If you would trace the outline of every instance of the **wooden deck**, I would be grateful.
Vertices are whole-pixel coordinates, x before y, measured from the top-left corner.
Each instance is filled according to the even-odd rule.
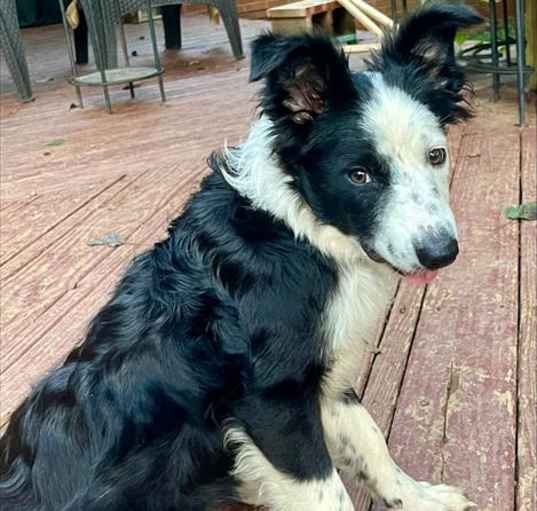
[[[222,28],[209,26],[206,17],[186,17],[184,24],[184,51],[163,53],[168,103],[160,105],[156,83],[148,82],[137,88],[137,100],[129,101],[127,90],[113,90],[114,115],[106,114],[100,91],[92,90],[86,97],[87,109],[70,108],[75,92],[63,81],[68,69],[60,26],[24,31],[37,101],[23,105],[16,101],[11,83],[2,65],[0,108],[1,193],[0,216],[1,352],[0,425],[38,377],[59,361],[81,339],[87,320],[104,302],[130,258],[163,236],[168,221],[177,213],[206,170],[205,159],[211,149],[241,140],[255,111],[255,87],[247,85],[248,61],[234,62]],[[512,86],[502,89],[504,99],[495,105],[488,102],[487,81],[479,80],[477,118],[467,126],[451,130],[453,206],[459,223],[462,252],[459,260],[426,289],[401,283],[387,320],[379,330],[377,351],[372,353],[368,372],[356,383],[364,401],[385,432],[396,460],[416,478],[462,485],[482,511],[535,511],[537,507],[537,368],[536,224],[507,221],[502,214],[503,207],[536,198],[536,108],[531,105],[529,127],[515,128],[516,111]],[[149,46],[139,27],[129,27],[130,49],[138,51],[137,63],[150,59]],[[370,503],[352,481],[348,483],[360,511],[369,510]],[[115,248],[90,243],[116,232],[125,244]],[[265,26],[263,22],[242,22],[245,43]]]

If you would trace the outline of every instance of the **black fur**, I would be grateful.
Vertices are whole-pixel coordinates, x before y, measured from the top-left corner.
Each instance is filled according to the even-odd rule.
[[[403,89],[413,97],[428,106],[437,116],[443,125],[463,121],[472,115],[465,95],[472,92],[464,78],[463,69],[456,62],[454,51],[454,40],[457,30],[478,24],[483,20],[475,11],[462,5],[448,4],[432,4],[418,10],[406,19],[398,31],[386,36],[381,50],[370,59],[368,67],[372,70],[381,72],[387,83]]]
[[[224,495],[233,497],[233,482],[227,475],[232,465],[231,455],[223,449],[223,422],[231,417],[243,424],[260,447],[271,451],[273,465],[304,478],[323,475],[330,467],[328,455],[319,456],[318,448],[323,446],[317,399],[325,362],[320,355],[319,316],[337,279],[333,265],[266,213],[254,210],[231,189],[216,169],[171,228],[168,239],[134,261],[110,301],[91,323],[86,341],[71,353],[63,367],[52,372],[17,410],[1,443],[2,460],[0,495],[3,510],[127,510],[200,509]]]
[[[333,470],[321,429],[319,396],[328,365],[321,319],[340,277],[334,262],[305,240],[298,240],[288,226],[239,195],[223,178],[224,163],[216,157],[211,160],[213,171],[169,230],[169,237],[133,261],[111,299],[91,322],[85,341],[69,355],[64,364],[45,377],[15,412],[0,443],[0,508],[4,511],[201,511],[237,497],[236,482],[230,474],[235,459],[222,440],[228,419],[242,426],[275,467],[299,480],[321,479]],[[321,221],[335,226],[345,233],[365,239],[375,226],[375,206],[390,185],[386,163],[373,150],[369,135],[357,127],[362,105],[369,97],[371,84],[365,75],[351,75],[344,56],[322,35],[284,37],[266,34],[254,42],[251,79],[266,79],[260,107],[274,121],[274,149],[285,171],[294,177],[293,185]],[[414,16],[371,62],[372,67],[428,105],[446,123],[467,115],[460,105],[463,78],[452,59],[451,43],[456,28],[477,21],[473,12],[461,7],[435,7]],[[345,179],[349,171],[362,164],[372,171],[376,184],[368,190],[353,189]],[[440,65],[427,62],[421,51],[425,39],[446,54]],[[449,84],[440,91],[432,75],[447,79]],[[348,391],[340,399],[355,404],[357,396]]]

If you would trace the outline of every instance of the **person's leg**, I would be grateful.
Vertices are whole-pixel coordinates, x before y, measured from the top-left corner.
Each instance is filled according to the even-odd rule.
[[[80,65],[87,64],[89,60],[88,53],[88,29],[86,19],[83,10],[79,8],[79,18],[80,20],[79,25],[74,31],[75,51],[76,59],[76,63]]]
[[[181,49],[182,42],[181,29],[181,4],[177,5],[162,6],[161,8],[165,37],[165,47],[168,49]]]
[[[89,60],[88,51],[88,28],[86,18],[82,8],[78,3],[79,23],[77,28],[73,30],[75,50],[75,56],[76,64],[81,65],[87,64]],[[72,0],[63,0],[63,5],[65,10],[69,6]]]

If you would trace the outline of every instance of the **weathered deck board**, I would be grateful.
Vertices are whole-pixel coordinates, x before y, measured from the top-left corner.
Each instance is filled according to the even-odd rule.
[[[49,276],[66,283],[64,291],[43,310],[49,296],[29,297],[30,303],[42,312],[32,321],[20,322],[16,335],[1,329],[0,427],[32,383],[66,355],[83,334],[87,321],[104,302],[131,257],[164,235],[164,228],[199,181],[207,154],[228,139],[231,145],[244,136],[254,111],[256,86],[247,86],[248,60],[236,63],[230,55],[223,26],[211,27],[205,17],[184,19],[184,50],[162,53],[168,102],[161,107],[156,82],[148,82],[136,89],[137,99],[131,102],[127,91],[112,88],[114,115],[107,115],[100,90],[85,90],[86,110],[68,108],[76,99],[73,89],[62,81],[68,70],[61,26],[23,31],[33,79],[53,78],[52,82],[34,84],[37,100],[30,104],[18,103],[11,92],[0,96],[1,161],[0,218],[1,254],[17,254],[0,271],[3,286],[6,267],[28,272],[14,295],[24,296],[42,281],[40,257],[61,246],[60,264]],[[490,278],[490,295],[502,294],[511,308],[512,288],[504,284],[505,272],[492,272],[491,264],[508,260],[505,252],[495,253],[495,241],[504,243],[515,223],[473,238],[482,205],[506,194],[510,185],[515,196],[516,183],[510,183],[508,156],[516,151],[509,143],[516,117],[514,88],[502,86],[502,102],[489,104],[487,89],[478,97],[478,117],[469,126],[450,129],[451,160],[461,153],[464,173],[456,172],[454,197],[465,242],[460,261],[426,291],[402,285],[379,345],[382,352],[371,356],[371,374],[366,370],[357,383],[365,402],[386,433],[392,431],[390,442],[398,459],[414,476],[429,478],[446,455],[445,479],[461,484],[489,510],[508,511],[513,507],[500,507],[514,496],[503,475],[515,473],[513,447],[516,438],[506,408],[493,409],[493,391],[503,392],[514,383],[501,377],[475,382],[473,378],[484,373],[479,363],[497,364],[488,352],[477,362],[469,348],[487,350],[492,343],[497,357],[516,343],[516,332],[506,333],[506,311],[498,307],[499,315],[487,316],[483,295],[463,292]],[[170,175],[167,187],[156,184],[154,211],[144,216],[143,223],[133,223],[128,241],[135,244],[115,248],[93,247],[94,265],[86,258],[81,272],[76,255],[81,246],[62,242],[73,237],[70,213],[89,196],[120,176],[128,183],[155,169],[181,168],[174,181]],[[525,261],[536,253],[531,237],[536,224],[521,225],[522,244],[521,273],[521,300],[519,341],[519,399],[517,469],[520,476],[517,511],[535,511],[535,381],[534,303],[531,286],[535,279],[535,268],[525,268]],[[131,49],[137,51],[136,65],[151,60],[150,42],[138,38],[141,26],[127,26]],[[450,401],[446,444],[443,439],[443,420],[450,367],[462,371],[459,389]],[[76,212],[81,232],[89,233],[94,219],[104,219],[106,204],[115,207],[113,198],[103,206],[103,214],[87,214],[99,197]],[[491,174],[485,172],[478,157],[470,157],[472,140],[485,144],[497,165]],[[241,21],[246,49],[249,38],[264,26]],[[493,412],[496,437],[484,434],[480,421],[489,420]],[[465,253],[474,253],[479,245],[485,256],[476,259],[476,265],[464,263]],[[137,194],[125,199],[124,211],[137,213]],[[489,489],[495,473],[494,507],[482,499]],[[532,156],[531,129],[524,133],[526,160]],[[404,415],[417,399],[421,415],[417,419]],[[368,502],[352,488],[360,511],[368,509]],[[497,369],[503,376],[514,355],[510,352]],[[436,418],[438,430],[414,429]],[[475,453],[479,449],[489,455],[486,467]],[[531,177],[523,180],[525,194],[534,187]],[[499,187],[485,199],[485,186]],[[488,134],[483,142],[484,132],[495,126],[502,130]],[[65,139],[61,146],[48,145],[54,139]],[[482,338],[484,320],[491,337]],[[530,125],[535,127],[535,112],[529,112]],[[507,447],[508,457],[494,447]],[[10,79],[0,72],[2,86]],[[9,358],[3,355],[8,340]],[[424,310],[419,308],[425,291]],[[473,374],[466,366],[479,369]],[[12,364],[4,372],[4,362]],[[407,362],[411,372],[405,377]],[[467,434],[465,427],[477,429]]]
[[[420,315],[426,287],[417,287],[402,280],[385,330],[378,344],[379,352],[375,357],[368,372],[368,379],[363,395],[363,402],[387,438],[389,437],[401,386]],[[449,138],[450,156],[452,161],[451,170],[451,178],[461,170],[463,159],[461,153],[464,130],[463,126],[455,126],[449,130]],[[348,484],[356,506],[357,511],[367,510],[372,503],[365,489],[355,484]]]
[[[454,210],[459,220],[462,255],[455,265],[443,271],[435,283],[428,288],[393,425],[390,443],[396,459],[417,478],[462,485],[482,511],[513,509],[515,475],[514,471],[516,394],[516,344],[518,292],[518,225],[503,218],[502,211],[505,206],[518,201],[519,155],[519,131],[512,130],[497,138],[486,134],[468,136],[463,139],[465,164],[455,177],[452,190]]]
[[[196,150],[200,160],[208,155],[211,149],[222,146],[224,136],[232,137],[234,133],[244,133],[253,104],[245,104],[246,94],[230,91],[230,105],[224,114],[215,104],[214,99],[221,88],[231,89],[230,83],[239,80],[246,82],[246,73],[223,73],[208,86],[203,86],[199,78],[185,79],[181,97],[172,105],[156,105],[151,102],[127,104],[118,102],[115,114],[111,116],[103,116],[103,112],[79,110],[70,113],[55,125],[53,133],[31,129],[26,134],[30,141],[26,145],[15,139],[7,151],[9,155],[9,171],[3,176],[2,197],[25,199],[29,191],[54,193],[63,190],[67,185],[65,177],[69,177],[69,186],[83,188],[95,182],[95,175],[100,173],[99,162],[106,164],[109,177],[126,173],[136,173],[143,163],[145,169],[154,161],[173,163],[181,159],[183,151]],[[199,121],[200,110],[209,118],[213,115],[219,122],[203,126]],[[18,131],[2,127],[3,136],[7,139],[15,138]],[[66,142],[60,147],[47,148],[45,143],[63,138]],[[33,126],[37,120],[34,113],[26,121]],[[32,158],[35,164],[28,169],[28,158]],[[43,156],[43,152],[51,153],[48,157]],[[146,91],[141,91],[142,100]],[[196,109],[192,108],[194,98]],[[129,133],[137,133],[129,138]],[[228,125],[232,131],[225,130]]]
[[[11,357],[3,358],[3,366],[0,375],[0,400],[2,407],[0,418],[0,428],[7,419],[8,414],[22,399],[29,389],[31,384],[45,371],[59,362],[79,341],[90,318],[106,300],[125,267],[135,254],[144,250],[157,240],[163,237],[169,222],[181,209],[186,199],[198,185],[200,174],[207,171],[203,168],[191,174],[185,181],[181,181],[157,202],[153,213],[133,231],[129,238],[134,243],[116,248],[98,247],[100,252],[104,252],[109,256],[96,265],[91,272],[82,276],[75,287],[69,289],[41,316],[36,324],[29,324],[14,340],[18,349]],[[24,354],[24,363],[22,367],[14,365],[16,359]]]
[[[40,196],[38,200],[24,202],[20,208],[0,212],[0,273],[2,281],[6,282],[10,277],[31,261],[48,246],[66,234],[73,225],[83,222],[92,211],[98,209],[117,193],[126,184],[121,182],[126,175],[121,175],[113,179],[86,187],[73,193],[52,197],[48,194]]]
[[[20,332],[31,322],[35,320],[71,289],[78,287],[79,282],[110,255],[111,250],[101,247],[89,247],[87,242],[112,232],[116,233],[127,243],[132,242],[132,233],[155,214],[161,205],[162,196],[191,178],[191,173],[183,174],[183,179],[179,178],[180,171],[173,167],[169,169],[150,169],[117,192],[109,201],[102,204],[85,218],[83,223],[74,223],[69,231],[50,246],[33,261],[31,267],[26,267],[5,282],[3,286],[1,300],[3,309],[2,320],[6,326],[3,330],[3,363],[5,371],[26,350],[25,345],[28,338],[20,336]],[[37,267],[39,278],[35,279]]]
[[[537,222],[522,222],[520,227],[521,233],[521,273],[519,338],[518,357],[518,437],[517,460],[518,477],[517,494],[517,511],[535,511],[537,507],[537,295]],[[522,131],[521,175],[522,189],[522,202],[537,201],[537,134],[535,128]]]

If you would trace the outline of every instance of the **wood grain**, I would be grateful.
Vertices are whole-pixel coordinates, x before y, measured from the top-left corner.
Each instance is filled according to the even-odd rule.
[[[200,170],[190,176],[188,180],[181,182],[157,203],[153,213],[133,231],[129,238],[134,243],[113,249],[98,247],[109,255],[93,267],[91,272],[81,276],[79,281],[60,296],[54,304],[41,315],[38,322],[28,324],[12,341],[13,346],[7,345],[3,347],[2,368],[0,375],[0,400],[2,407],[0,418],[0,425],[6,421],[11,410],[19,403],[30,388],[31,384],[49,368],[57,364],[82,338],[87,322],[105,302],[126,266],[135,254],[142,252],[163,236],[170,220],[180,211],[185,200],[198,185]],[[17,364],[24,356],[23,364]]]
[[[363,402],[387,438],[390,434],[393,419],[398,402],[399,394],[420,315],[426,287],[417,287],[408,283],[403,279],[401,283],[385,329],[378,343],[378,352],[372,360],[366,381],[363,385]],[[449,129],[449,146],[452,163],[451,170],[451,177],[460,172],[464,161],[461,152],[464,130],[463,126],[455,126]],[[349,481],[347,486],[353,498],[357,511],[368,510],[372,503],[367,492],[364,488]]]
[[[513,509],[515,476],[514,465],[516,417],[516,359],[518,296],[518,226],[506,220],[502,213],[504,206],[518,202],[519,156],[519,131],[511,130],[498,138],[485,135],[471,135],[463,139],[464,166],[455,177],[452,190],[453,204],[459,226],[462,254],[456,264],[442,272],[439,278],[428,289],[395,416],[390,443],[396,459],[417,478],[462,485],[482,511]]]
[[[72,289],[77,289],[82,279],[93,272],[98,265],[105,264],[115,249],[111,247],[88,246],[88,241],[99,238],[111,232],[117,233],[125,243],[137,243],[133,236],[136,229],[155,215],[163,205],[162,197],[172,200],[169,196],[170,188],[179,192],[184,186],[185,182],[192,181],[192,176],[189,172],[183,179],[178,179],[178,169],[157,169],[148,172],[115,195],[113,202],[106,203],[99,210],[95,211],[81,224],[76,225],[62,238],[48,248],[29,265],[3,284],[1,300],[2,305],[3,339],[2,359],[4,369],[8,369],[21,353],[26,353],[26,344],[30,339],[21,335],[21,331],[52,307],[61,297]]]
[[[314,15],[336,9],[340,6],[336,0],[304,0],[296,2],[290,3],[283,5],[274,7],[267,10],[267,17],[270,19],[285,18],[299,18],[310,17]]]
[[[62,237],[75,225],[84,221],[92,211],[97,210],[126,185],[123,181],[124,175],[93,184],[80,191],[63,194],[55,200],[48,194],[37,196],[38,200],[25,202],[24,207],[0,212],[0,279],[4,282],[26,265],[52,243]],[[26,228],[20,228],[23,221]]]
[[[521,222],[520,227],[521,252],[520,257],[520,309],[518,359],[518,433],[517,456],[518,477],[517,494],[517,511],[535,511],[537,507],[537,295],[537,222]],[[537,201],[537,133],[535,129],[528,128],[522,131],[521,164],[522,202]]]
[[[68,67],[61,25],[23,31],[37,101],[19,104],[9,77],[0,62],[0,145],[0,216],[1,294],[6,284],[13,301],[7,308],[13,330],[0,330],[0,425],[34,382],[56,363],[82,338],[88,320],[103,303],[132,256],[163,236],[165,226],[200,180],[207,154],[226,140],[232,145],[244,137],[255,110],[257,85],[247,85],[249,61],[236,62],[230,53],[223,25],[215,28],[204,16],[185,19],[183,51],[162,51],[168,102],[161,107],[157,85],[151,81],[136,89],[137,100],[130,101],[128,91],[113,87],[114,115],[106,114],[101,91],[85,90],[86,109],[69,108],[76,99],[73,88],[65,83]],[[462,259],[428,290],[420,317],[421,291],[402,285],[379,346],[382,352],[371,355],[372,373],[366,371],[356,385],[385,432],[393,431],[390,442],[402,464],[417,476],[464,484],[484,510],[510,511],[509,499],[517,497],[517,511],[535,511],[535,355],[534,269],[528,262],[536,259],[532,224],[521,224],[521,296],[518,375],[518,421],[511,415],[514,383],[507,369],[513,365],[513,284],[508,278],[516,267],[505,245],[518,235],[517,225],[503,223],[497,213],[517,195],[512,165],[519,160],[515,139],[516,95],[512,83],[502,83],[502,101],[488,103],[490,80],[486,77],[477,88],[477,117],[469,126],[450,128],[451,159],[461,153],[462,173],[457,163],[454,197],[464,242]],[[534,159],[535,110],[528,111],[530,130],[523,132],[523,193],[530,201],[534,183]],[[151,63],[152,53],[145,26],[128,25],[129,48],[138,52],[135,65]],[[115,248],[85,246],[87,240],[120,223],[130,244]],[[266,22],[240,21],[246,51],[253,36],[268,26]],[[515,432],[512,425],[518,425],[517,469],[521,479],[515,496],[513,488]],[[358,54],[348,56],[353,70],[364,66]],[[359,510],[369,504],[352,487]],[[2,307],[0,325],[6,324]],[[49,145],[59,138],[65,143]]]

